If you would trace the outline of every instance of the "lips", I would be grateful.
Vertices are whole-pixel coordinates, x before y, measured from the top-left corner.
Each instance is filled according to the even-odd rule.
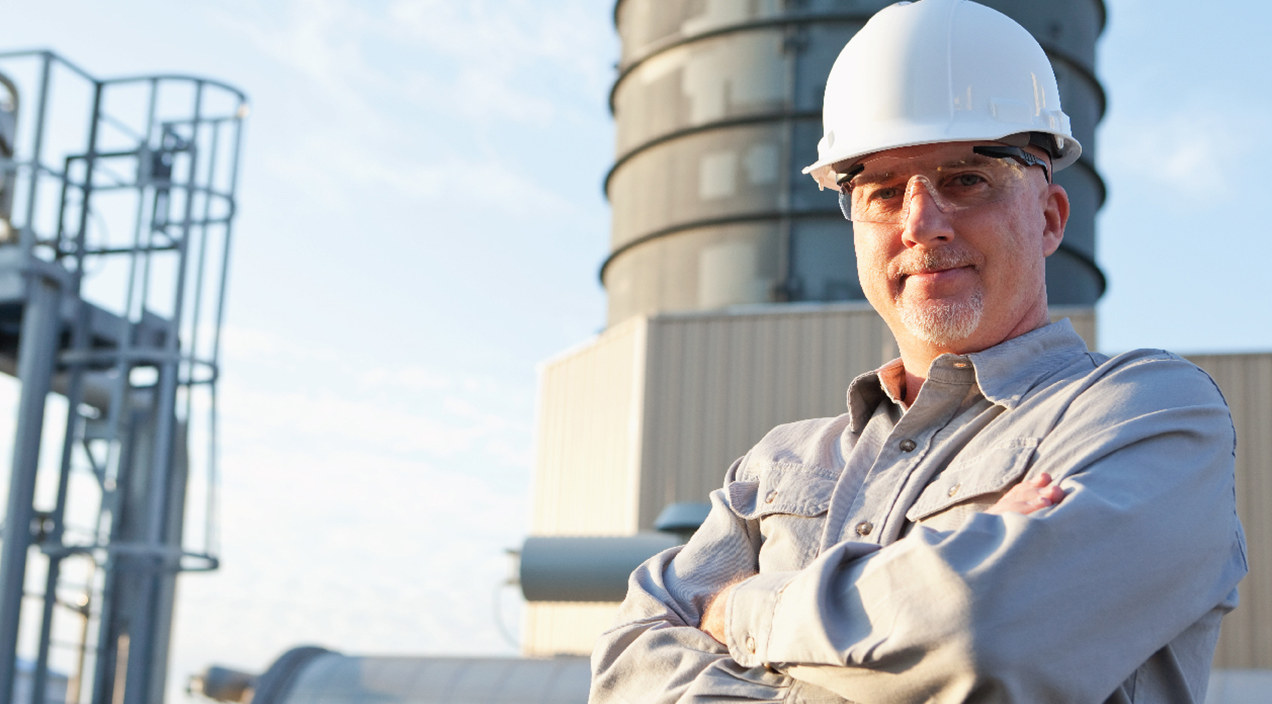
[[[903,283],[912,278],[931,283],[939,283],[953,278],[965,270],[971,270],[975,268],[968,264],[967,266],[944,269],[919,271],[901,274],[900,281]]]
[[[937,283],[957,277],[965,270],[975,271],[978,263],[967,253],[942,249],[937,250],[926,250],[911,257],[912,261],[900,261],[895,264],[896,270],[895,278],[900,285],[904,285],[908,279],[913,278],[926,282]]]

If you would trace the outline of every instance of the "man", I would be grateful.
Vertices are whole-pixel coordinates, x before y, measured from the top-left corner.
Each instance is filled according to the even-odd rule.
[[[1233,430],[1223,397],[1205,373],[1171,353],[1139,350],[1112,358],[1090,353],[1067,321],[1049,325],[1043,263],[1063,238],[1069,200],[1050,177],[1081,154],[1060,106],[1053,73],[1040,46],[1013,20],[968,0],[925,0],[891,6],[874,17],[847,46],[828,77],[820,158],[809,170],[822,185],[836,189],[853,228],[862,290],[895,335],[902,358],[852,382],[847,415],[779,426],[729,469],[706,523],[685,547],[655,556],[633,574],[616,626],[601,637],[593,656],[593,702],[1201,702],[1221,620],[1236,604],[1236,584],[1246,572],[1243,535],[1234,511]]]

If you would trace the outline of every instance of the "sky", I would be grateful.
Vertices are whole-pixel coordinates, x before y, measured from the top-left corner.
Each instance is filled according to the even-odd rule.
[[[170,681],[175,702],[187,677],[213,663],[259,672],[292,645],[319,644],[351,654],[507,654],[516,652],[496,624],[496,611],[515,637],[520,605],[515,590],[499,587],[509,571],[504,549],[519,545],[528,530],[538,364],[600,331],[606,302],[595,273],[606,252],[610,219],[600,182],[613,157],[613,128],[606,101],[618,53],[609,0],[201,0],[192,2],[52,0],[32,4],[1,0],[0,49],[51,48],[101,77],[179,71],[218,78],[245,90],[252,102],[243,154],[221,382],[221,570],[181,577]],[[1163,347],[1181,352],[1272,351],[1266,268],[1272,245],[1264,203],[1272,117],[1272,52],[1260,29],[1272,25],[1272,5],[1240,0],[1208,14],[1181,0],[1109,0],[1109,21],[1097,54],[1110,105],[1094,146],[1110,195],[1098,221],[1098,259],[1111,284],[1099,308],[1102,350]],[[1,380],[0,443],[11,434],[15,384]]]

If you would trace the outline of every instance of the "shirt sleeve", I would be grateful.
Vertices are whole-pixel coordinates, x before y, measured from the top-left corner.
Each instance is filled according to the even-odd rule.
[[[854,701],[1084,701],[1101,702],[1150,657],[1196,623],[1235,605],[1235,586],[1247,569],[1240,526],[1235,514],[1233,463],[1234,433],[1226,405],[1210,378],[1186,361],[1159,357],[1115,368],[1077,397],[1042,440],[1031,474],[1048,471],[1068,494],[1060,504],[1029,516],[976,514],[954,531],[938,532],[919,526],[897,542],[863,557],[848,542],[829,549],[803,570],[757,575],[734,588],[728,604],[728,650],[740,667],[770,666]]]
[[[628,593],[616,619],[616,626],[601,636],[592,653],[593,676],[589,701],[593,704],[614,702],[649,703],[824,701],[829,694],[814,686],[799,684],[796,688],[817,695],[803,696],[792,691],[792,678],[762,664],[739,666],[725,647],[697,627],[709,599],[729,585],[756,573],[759,536],[755,526],[738,517],[729,507],[719,489],[711,495],[712,511],[687,545],[662,552],[638,568],[629,579]],[[728,472],[731,477],[741,460]]]

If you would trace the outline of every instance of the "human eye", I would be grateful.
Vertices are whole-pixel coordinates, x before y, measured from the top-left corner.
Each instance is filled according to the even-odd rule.
[[[961,168],[944,173],[939,182],[939,191],[952,202],[969,205],[993,199],[1001,186],[992,173],[988,172],[984,169],[974,168]]]
[[[988,187],[991,183],[982,173],[966,171],[953,174],[945,180],[946,185],[955,189],[972,190],[980,188]]]
[[[902,189],[895,186],[881,186],[873,188],[869,192],[869,200],[877,202],[885,202],[894,201],[903,195]]]
[[[855,211],[869,219],[886,216],[898,210],[903,200],[904,190],[893,185],[873,183],[859,185],[853,189],[852,197]]]

